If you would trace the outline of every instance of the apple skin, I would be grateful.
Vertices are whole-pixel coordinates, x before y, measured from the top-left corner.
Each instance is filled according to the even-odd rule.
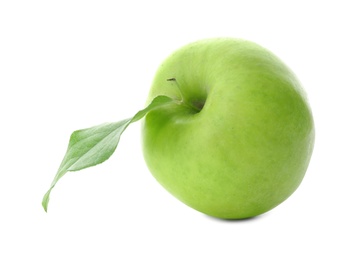
[[[226,219],[240,219],[252,217],[267,212],[287,199],[299,186],[306,172],[314,146],[314,124],[312,114],[304,91],[295,75],[283,62],[268,50],[252,42],[239,39],[225,38],[215,38],[198,41],[183,47],[175,52],[162,63],[157,72],[150,90],[147,104],[157,95],[166,95],[179,101],[148,113],[142,123],[142,142],[144,158],[151,173],[161,185],[182,202],[201,212],[214,217]]]

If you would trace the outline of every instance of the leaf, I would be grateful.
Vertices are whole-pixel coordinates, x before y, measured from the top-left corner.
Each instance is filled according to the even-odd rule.
[[[141,119],[149,112],[174,101],[170,98],[166,96],[157,96],[145,109],[141,110],[134,115],[134,117],[117,122],[103,124],[89,128],[76,131],[72,133],[66,153],[54,179],[49,189],[43,197],[42,205],[45,211],[47,212],[48,205],[51,192],[60,178],[64,176],[69,171],[76,171],[99,164],[107,160],[114,152],[120,139],[121,135],[128,126],[128,125]]]

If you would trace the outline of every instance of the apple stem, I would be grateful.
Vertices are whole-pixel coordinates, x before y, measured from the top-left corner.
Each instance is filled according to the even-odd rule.
[[[174,82],[178,89],[180,94],[181,98],[180,102],[182,103],[186,103],[185,102],[184,96],[179,83],[177,82],[176,78],[170,78],[166,80],[169,81]]]
[[[188,106],[189,107],[197,112],[200,112],[202,107],[202,106],[200,107],[196,106],[190,102],[186,102],[186,100],[185,99],[179,83],[177,82],[176,78],[171,78],[167,79],[167,81],[171,81],[175,82],[175,83],[179,90],[181,96],[181,100],[180,103],[181,103]]]
[[[175,83],[179,90],[181,97],[182,101],[184,101],[184,96],[180,86],[177,81],[176,78],[170,78],[166,80],[169,81],[175,82]]]

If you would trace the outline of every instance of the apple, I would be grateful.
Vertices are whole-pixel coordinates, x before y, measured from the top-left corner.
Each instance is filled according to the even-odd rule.
[[[145,160],[152,174],[164,188],[187,205],[210,216],[226,219],[239,219],[252,217],[267,212],[287,199],[299,186],[306,172],[314,146],[314,124],[312,114],[304,91],[296,77],[287,66],[269,51],[252,42],[228,38],[217,38],[199,41],[188,45],[173,53],[160,67],[154,79],[149,95],[146,107],[130,118],[74,131],[71,135],[66,153],[52,182],[42,201],[43,209],[47,211],[51,192],[59,180],[68,172],[78,171],[102,163],[112,156],[123,132],[130,124],[143,119],[142,129],[143,151]]]
[[[157,96],[164,95],[177,101],[155,109],[147,114],[142,123],[142,142],[144,158],[151,173],[164,188],[185,204],[201,212],[214,217],[226,219],[240,219],[252,217],[267,212],[287,199],[300,185],[309,164],[314,144],[314,123],[310,107],[305,93],[294,73],[277,57],[266,49],[250,41],[227,38],[214,38],[195,42],[181,48],[168,57],[158,69],[149,93],[148,104]]]

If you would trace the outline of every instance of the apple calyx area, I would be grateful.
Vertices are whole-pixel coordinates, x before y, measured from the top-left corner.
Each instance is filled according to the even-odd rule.
[[[175,84],[178,88],[181,96],[181,100],[178,101],[178,104],[181,104],[186,106],[190,108],[191,111],[195,114],[201,112],[205,104],[205,100],[199,99],[191,100],[187,100],[184,96],[179,83],[177,82],[176,78],[170,78],[166,80],[169,81],[171,81],[177,83]]]

